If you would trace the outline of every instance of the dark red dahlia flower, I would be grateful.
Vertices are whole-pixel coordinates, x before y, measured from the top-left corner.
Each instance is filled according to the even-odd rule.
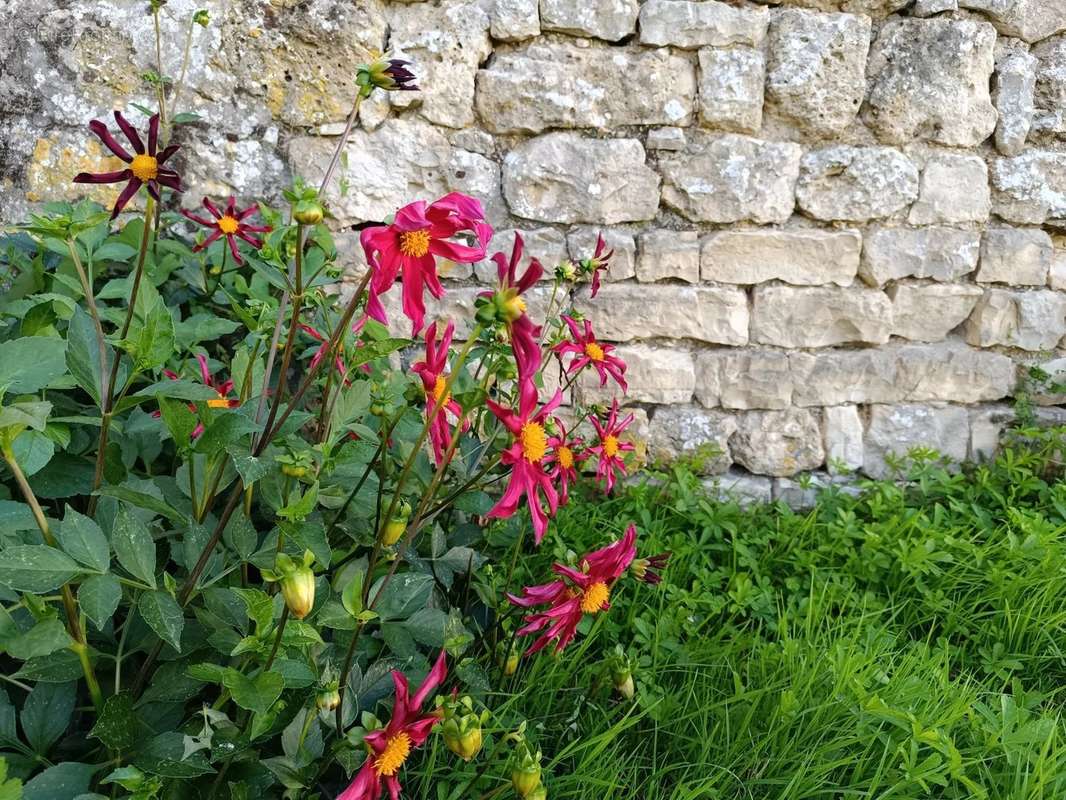
[[[264,241],[249,234],[254,233],[262,233],[272,231],[271,226],[247,224],[244,220],[258,212],[258,205],[253,205],[239,212],[236,206],[235,197],[229,196],[225,212],[220,211],[206,196],[201,203],[214,218],[206,219],[195,215],[184,209],[180,212],[194,223],[213,229],[205,240],[193,248],[194,252],[202,250],[221,237],[225,236],[234,259],[239,264],[243,263],[239,253],[236,238],[240,238],[257,249],[262,247]]]

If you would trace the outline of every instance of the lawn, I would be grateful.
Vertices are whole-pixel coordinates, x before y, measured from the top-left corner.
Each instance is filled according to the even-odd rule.
[[[860,496],[829,488],[811,512],[796,513],[781,504],[748,509],[711,499],[684,468],[645,477],[610,499],[575,499],[556,522],[577,552],[597,547],[634,520],[641,530],[645,552],[673,552],[661,591],[633,584],[613,598],[610,612],[585,621],[577,642],[556,658],[525,659],[512,685],[527,687],[523,694],[502,693],[485,698],[502,725],[524,717],[543,752],[551,798],[775,798],[1060,798],[1066,795],[1066,755],[1062,717],[1066,630],[1066,488],[1061,481],[1060,433],[1032,433],[993,462],[953,475],[927,457],[910,466],[907,482],[865,482]],[[636,700],[628,703],[612,691],[605,660],[617,640],[635,661]],[[447,768],[433,749],[422,764],[422,796],[466,797],[462,773],[443,783]],[[541,579],[551,560],[566,557],[556,538],[550,538],[536,555],[521,562],[530,582]],[[497,789],[490,774],[479,781],[480,796],[510,796],[501,774]]]

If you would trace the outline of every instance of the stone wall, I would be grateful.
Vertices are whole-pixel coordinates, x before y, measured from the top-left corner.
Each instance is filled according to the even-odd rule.
[[[165,20],[166,72],[177,75],[185,21],[196,6],[210,9],[212,26],[196,35],[183,107],[204,117],[180,131],[190,204],[206,193],[271,197],[293,172],[321,176],[352,97],[351,67],[371,48],[389,49],[415,60],[425,91],[380,98],[364,107],[330,202],[341,229],[385,216],[401,203],[455,189],[480,195],[498,229],[523,231],[532,252],[548,263],[588,254],[600,229],[616,251],[609,281],[595,301],[581,300],[601,335],[620,343],[651,454],[692,453],[704,470],[759,496],[803,491],[792,477],[808,470],[886,472],[893,452],[928,444],[957,459],[984,455],[1008,418],[1021,364],[1047,361],[1061,347],[1066,321],[1066,0],[504,0],[412,2],[373,0],[169,0]],[[74,195],[68,177],[103,160],[84,128],[86,120],[151,96],[137,75],[154,64],[154,39],[143,1],[48,0],[33,5],[0,0],[0,176],[4,219],[23,214],[29,201]],[[454,272],[446,309],[468,309],[487,268]]]

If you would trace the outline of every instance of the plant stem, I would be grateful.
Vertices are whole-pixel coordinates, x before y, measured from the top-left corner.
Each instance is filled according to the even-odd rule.
[[[78,255],[76,244],[73,239],[68,239],[67,244],[72,260],[79,277],[96,333],[100,364],[100,385],[98,389],[100,393],[99,401],[102,407],[105,389],[104,376],[108,371],[107,344],[94,294],[93,284]]]
[[[267,672],[273,664],[278,653],[281,641],[289,616],[289,609],[286,604],[283,608],[282,614],[278,624],[278,628],[271,651],[262,669],[262,672]]]
[[[186,36],[181,67],[178,80],[175,87],[175,91],[171,105],[173,109],[177,110],[179,100],[183,89],[188,67],[192,39],[195,23],[194,18],[190,18]]]
[[[319,189],[319,195],[323,195],[335,171],[340,159],[343,150],[346,145],[352,129],[353,129],[363,97],[361,89],[356,97],[337,146],[334,151],[331,161],[325,173]]]
[[[102,419],[92,490],[95,493],[102,483],[105,458],[112,412],[111,400],[117,379],[121,359],[117,351],[111,366],[106,392],[101,396]],[[155,205],[154,199],[149,194],[145,206],[144,224],[137,263],[135,268],[133,285],[131,289],[126,316],[119,335],[120,340],[125,339],[131,326],[135,310],[135,305],[143,275],[148,246],[152,231],[152,222]],[[93,516],[97,502],[97,495],[93,494],[89,497],[88,516]]]
[[[283,400],[284,388],[288,378],[288,373],[303,301],[302,269],[303,253],[303,238],[304,228],[303,224],[298,224],[296,236],[295,271],[295,292],[293,297],[292,312],[286,344],[282,356],[274,398],[263,431],[270,431],[277,416],[279,408]]]
[[[78,655],[92,701],[98,713],[103,709],[103,696],[89,657],[86,633],[79,615],[73,593],[68,583],[63,583],[61,593],[69,631],[74,643],[70,646]],[[46,517],[27,479],[9,446],[4,446],[3,456],[13,474],[23,496],[30,508],[36,522],[47,545],[54,548],[58,547]]]
[[[153,17],[155,40],[156,55],[158,76],[159,81],[157,93],[159,105],[160,123],[161,127],[165,129],[167,126],[167,119],[165,93],[165,81],[162,60],[161,33],[159,19],[159,6],[153,6]]]

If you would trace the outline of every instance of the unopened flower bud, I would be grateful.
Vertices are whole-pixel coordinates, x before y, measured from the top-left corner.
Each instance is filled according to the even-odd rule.
[[[209,13],[207,9],[200,9],[195,12],[193,16],[193,22],[203,27],[207,27],[210,21]]]
[[[322,690],[316,698],[316,705],[319,710],[326,711],[330,711],[335,710],[340,703],[340,694],[337,688]]]
[[[556,266],[555,277],[559,280],[569,282],[576,280],[578,273],[577,267],[571,260],[565,260]]]
[[[307,469],[305,466],[292,464],[283,464],[281,468],[282,473],[287,476],[299,478],[305,476],[307,473]]]
[[[483,737],[480,722],[475,715],[465,715],[465,716],[446,720],[442,727],[442,731],[445,743],[449,750],[465,761],[469,761],[479,753],[482,747]],[[472,717],[475,723],[464,726],[465,721]]]
[[[529,798],[533,797],[533,792],[540,786],[541,774],[541,768],[538,762],[533,764],[525,764],[515,767],[511,775],[512,783],[513,787],[518,795],[523,798]]]
[[[368,97],[375,87],[388,91],[414,91],[419,89],[414,83],[415,75],[406,68],[411,62],[399,59],[389,59],[379,58],[371,63],[358,66],[356,81],[359,86],[364,97]]]
[[[401,501],[397,506],[395,514],[386,524],[382,532],[381,540],[383,545],[387,546],[391,546],[397,543],[406,531],[411,510],[410,504],[405,501]]]
[[[654,585],[660,583],[662,579],[659,572],[667,566],[671,553],[667,552],[648,558],[634,559],[630,566],[630,570],[635,578],[646,583]]]
[[[547,796],[547,792],[546,788],[543,784],[539,784],[526,798],[526,800],[546,800]]]
[[[279,555],[278,562],[278,571],[281,575],[280,586],[283,597],[290,613],[297,619],[302,619],[308,615],[314,606],[315,594],[315,577],[310,565],[314,558],[308,551],[305,555],[304,563],[296,564],[286,557],[287,565]]]
[[[616,672],[612,673],[612,678],[615,689],[627,700],[632,700],[635,694],[635,687],[631,672],[628,669],[623,672]]]
[[[310,200],[301,200],[295,206],[293,212],[294,219],[299,223],[305,225],[315,225],[321,222],[324,216],[324,212],[322,206],[317,202]]]
[[[505,676],[510,677],[517,671],[520,660],[520,655],[516,652],[512,652],[505,658],[503,665],[503,672]]]

